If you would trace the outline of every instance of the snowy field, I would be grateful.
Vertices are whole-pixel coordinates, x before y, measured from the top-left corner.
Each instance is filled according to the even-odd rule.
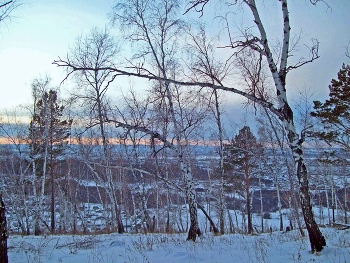
[[[195,243],[191,241],[185,241],[187,234],[172,234],[168,235],[162,234],[121,234],[85,235],[57,235],[36,237],[32,236],[22,236],[11,235],[8,241],[9,251],[9,263],[42,262],[49,262],[78,263],[82,262],[93,263],[134,262],[143,262],[158,263],[172,262],[176,263],[183,262],[240,262],[244,263],[261,262],[303,262],[341,263],[350,262],[350,230],[340,230],[333,228],[320,228],[327,240],[327,245],[321,253],[310,254],[310,247],[308,238],[301,238],[297,230],[286,232],[274,232],[270,234],[251,235],[231,234],[219,236],[214,236],[210,233],[206,233]]]

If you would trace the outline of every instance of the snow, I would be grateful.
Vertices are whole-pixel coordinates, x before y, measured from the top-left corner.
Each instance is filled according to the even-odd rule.
[[[311,254],[308,237],[302,238],[297,230],[286,232],[277,232],[255,235],[227,234],[220,236],[215,236],[211,233],[206,233],[195,242],[186,241],[187,234],[114,234],[89,235],[53,235],[36,237],[30,236],[10,235],[8,242],[9,252],[9,262],[15,263],[32,262],[86,262],[90,263],[105,262],[170,262],[239,262],[243,263],[262,262],[335,262],[350,262],[350,231],[331,228],[321,228],[322,233],[326,236],[327,245],[322,252]]]

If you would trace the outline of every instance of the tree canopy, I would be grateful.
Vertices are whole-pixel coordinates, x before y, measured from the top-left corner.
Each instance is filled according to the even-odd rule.
[[[329,86],[329,98],[323,103],[319,101],[314,101],[314,111],[310,114],[314,117],[320,120],[321,127],[322,128],[315,132],[315,135],[330,144],[334,143],[340,145],[346,149],[350,149],[349,139],[350,131],[350,65],[343,64],[342,67],[338,73],[337,79],[332,79],[331,83]]]

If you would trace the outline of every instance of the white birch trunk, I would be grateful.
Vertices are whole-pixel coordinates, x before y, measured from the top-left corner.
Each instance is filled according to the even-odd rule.
[[[198,217],[197,208],[196,195],[193,178],[190,166],[185,160],[181,143],[181,129],[176,119],[175,111],[169,82],[165,82],[164,85],[166,92],[166,97],[168,101],[169,105],[170,118],[173,124],[176,141],[175,149],[180,165],[181,173],[186,185],[185,187],[186,195],[189,207],[190,219],[190,227],[187,240],[197,241],[196,240],[197,235],[202,235],[198,225]],[[158,63],[160,69],[164,78],[167,78],[165,68],[162,67],[160,63]]]
[[[260,208],[261,218],[261,230],[263,234],[264,230],[264,218],[263,203],[262,189],[261,176],[259,176],[259,180],[260,196],[260,204],[261,208],[260,206],[261,210]]]
[[[327,179],[328,174],[326,174],[323,178],[324,187],[325,191],[326,201],[327,210],[328,220],[328,224],[331,225],[331,221],[330,206],[329,197]]]
[[[348,208],[347,207],[347,197],[348,199],[347,194],[347,179],[348,178],[344,177],[344,185],[343,183],[344,187],[344,223],[346,224],[348,223],[347,212]]]
[[[278,207],[280,223],[280,231],[283,231],[283,224],[282,207],[281,198],[280,194],[278,178],[277,179],[277,174],[274,175],[274,176],[276,188],[278,203]]]
[[[286,91],[287,61],[289,53],[290,33],[289,13],[288,11],[287,0],[280,0],[281,4],[283,16],[283,37],[280,66],[278,70],[273,57],[272,53],[270,49],[266,32],[259,15],[255,0],[244,0],[251,10],[254,17],[254,20],[260,33],[260,40],[263,47],[262,51],[266,57],[271,74],[275,84],[277,97],[279,104],[278,108],[280,113],[279,117],[281,120],[287,133],[290,148],[291,148],[296,166],[297,175],[299,183],[300,193],[300,199],[305,223],[309,234],[309,238],[312,251],[321,251],[326,244],[325,239],[318,227],[314,219],[311,203],[309,191],[307,171],[303,158],[302,141],[296,131],[293,118],[293,112],[288,103]]]
[[[219,147],[220,167],[219,165],[220,173],[220,186],[219,209],[220,234],[224,234],[225,222],[225,204],[224,183],[224,165],[223,144],[223,135],[221,118],[221,114],[219,104],[219,100],[217,92],[217,90],[214,90],[215,100],[216,119],[217,123],[219,139]]]

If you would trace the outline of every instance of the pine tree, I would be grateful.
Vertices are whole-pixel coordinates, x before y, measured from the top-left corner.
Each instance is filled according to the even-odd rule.
[[[330,144],[333,143],[340,145],[346,149],[350,150],[350,75],[350,65],[343,64],[341,69],[338,73],[338,79],[332,79],[331,83],[329,86],[329,99],[323,103],[319,101],[314,101],[314,107],[315,111],[311,113],[312,116],[318,118],[321,122],[321,129],[313,134]]]
[[[252,220],[251,205],[251,193],[250,193],[253,174],[256,172],[257,166],[257,161],[258,157],[262,154],[263,150],[262,145],[258,143],[256,138],[253,134],[248,126],[244,126],[230,143],[224,145],[224,163],[225,171],[233,171],[231,177],[239,189],[237,190],[243,190],[246,201],[247,225],[247,230],[248,234],[251,234],[253,230]],[[243,174],[243,177],[239,176]]]
[[[348,155],[350,151],[350,65],[343,64],[337,76],[337,79],[332,79],[331,83],[329,86],[329,99],[323,103],[319,101],[314,101],[314,112],[310,112],[312,116],[320,120],[320,128],[312,134],[331,145],[335,145],[334,144],[343,148],[333,152],[327,152],[327,158],[322,158],[318,161],[325,164],[330,164],[339,167],[347,167],[349,164]],[[345,175],[344,180],[344,220],[346,224],[348,220],[347,217],[347,180]],[[334,212],[334,197],[332,194],[333,222],[335,221]],[[328,155],[333,157],[330,159]]]
[[[55,232],[55,218],[54,214],[55,206],[55,166],[63,155],[65,140],[69,137],[72,120],[62,120],[63,116],[64,106],[60,106],[58,103],[57,91],[53,90],[46,91],[45,90],[35,105],[35,110],[30,123],[29,132],[31,141],[30,143],[31,155],[36,176],[43,177],[44,182],[48,173],[50,174],[51,198],[51,231]]]

